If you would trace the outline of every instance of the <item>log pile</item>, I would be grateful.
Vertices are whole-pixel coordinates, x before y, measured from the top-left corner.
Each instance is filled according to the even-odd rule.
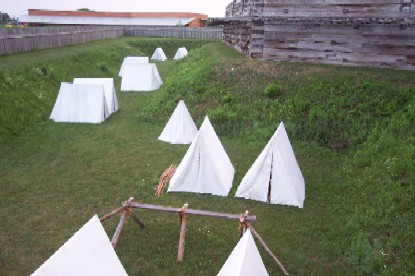
[[[165,187],[171,178],[174,174],[176,170],[177,166],[175,164],[171,164],[162,174],[160,178],[159,182],[155,189],[155,196],[158,197],[163,193]]]

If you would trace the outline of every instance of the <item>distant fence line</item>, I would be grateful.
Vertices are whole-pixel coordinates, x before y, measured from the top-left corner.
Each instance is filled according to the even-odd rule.
[[[145,27],[136,27],[134,28],[125,28],[125,35],[128,36],[156,37],[170,38],[187,39],[223,39],[223,28],[197,28],[175,27],[155,27],[151,28]]]
[[[134,36],[161,37],[193,39],[222,39],[222,28],[197,28],[175,27],[153,27],[109,26],[65,26],[63,27],[49,27],[13,29],[0,29],[0,55],[31,51],[40,49],[62,47],[62,46],[85,43],[91,41],[110,38],[116,38],[122,36]]]

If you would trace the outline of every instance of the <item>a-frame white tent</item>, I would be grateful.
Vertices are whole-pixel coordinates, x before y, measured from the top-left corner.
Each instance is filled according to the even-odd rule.
[[[159,140],[171,143],[172,144],[190,144],[193,140],[197,133],[197,128],[183,100],[180,100],[178,104],[158,139]]]
[[[148,64],[149,62],[149,58],[147,57],[125,57],[123,61],[119,72],[119,76],[122,77],[123,75],[124,67],[131,65],[144,64]]]
[[[103,85],[105,94],[106,101],[108,108],[109,114],[111,114],[117,111],[118,109],[118,102],[115,88],[113,78],[74,78],[73,84],[94,84]]]
[[[150,91],[157,90],[161,85],[163,83],[161,79],[157,69],[156,64],[151,63],[149,64],[138,64],[128,65],[124,66],[122,74],[121,87],[121,91]]]
[[[186,55],[187,57],[188,52],[186,48],[185,47],[181,47],[180,49],[179,47],[174,57],[175,60],[181,59],[185,57]]]
[[[116,276],[121,275],[128,275],[118,258],[98,217],[95,215],[67,241],[43,264],[31,275],[34,276],[46,276],[57,275],[61,276],[90,275]]]
[[[290,205],[302,208],[305,198],[305,182],[294,153],[283,123],[281,122],[278,128],[266,146],[243,178],[238,188],[235,196],[255,200],[267,202],[274,204]]]
[[[167,60],[167,58],[162,48],[159,47],[158,49],[157,47],[153,54],[151,58],[151,60],[154,60],[163,61]]]
[[[268,274],[258,250],[255,243],[250,230],[248,229],[238,243],[217,275],[220,276],[267,276]]]
[[[231,188],[235,170],[227,154],[215,132],[207,116],[206,116],[200,128],[181,162],[175,172],[169,183],[168,192],[183,192],[208,193],[213,195],[226,196]]]
[[[50,116],[50,119],[56,122],[88,123],[102,123],[109,115],[108,107],[106,101],[104,89],[104,85],[90,84],[72,84],[62,82],[60,88],[59,93]]]

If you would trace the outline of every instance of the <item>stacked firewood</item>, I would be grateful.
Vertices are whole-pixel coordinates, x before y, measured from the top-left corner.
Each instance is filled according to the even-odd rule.
[[[176,170],[176,166],[175,164],[171,164],[163,173],[160,178],[159,182],[155,189],[156,190],[155,195],[157,197],[159,197],[163,192],[164,188],[171,178],[175,172]]]

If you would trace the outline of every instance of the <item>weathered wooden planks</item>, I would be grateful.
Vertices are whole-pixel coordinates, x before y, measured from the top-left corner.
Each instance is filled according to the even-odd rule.
[[[31,51],[40,49],[60,47],[68,45],[80,44],[96,40],[119,37],[124,35],[129,36],[163,37],[192,39],[222,39],[223,32],[221,27],[210,28],[164,27],[149,27],[99,26],[68,26],[66,27],[56,27],[13,29],[0,29],[0,55]]]
[[[233,8],[234,15],[221,20],[224,27],[224,42],[250,57],[269,60],[286,61],[297,61],[362,66],[389,67],[410,70],[415,70],[415,0],[286,0],[251,0],[237,3]],[[262,10],[254,16],[241,16],[248,6],[255,7],[262,2]]]
[[[115,38],[124,35],[124,27],[113,27],[109,26],[107,27],[67,27],[45,28],[6,29],[0,30],[0,55],[31,51],[40,49],[60,47],[68,45],[80,44],[91,41],[109,38]]]

